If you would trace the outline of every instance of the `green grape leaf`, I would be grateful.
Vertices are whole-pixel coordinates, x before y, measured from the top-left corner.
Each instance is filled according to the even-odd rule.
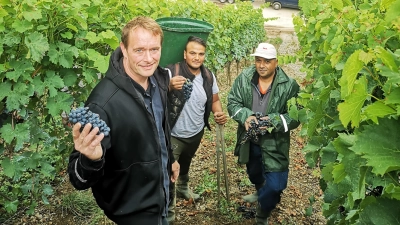
[[[14,164],[12,163],[10,159],[6,157],[7,158],[4,158],[1,162],[1,167],[2,165],[4,175],[5,175],[10,178],[12,178],[14,176],[15,170],[16,169]]]
[[[0,83],[0,101],[4,99],[6,97],[11,93],[12,84],[8,81],[2,81],[4,82]]]
[[[64,38],[68,39],[72,39],[73,38],[73,34],[70,32],[64,32],[66,33],[62,33],[61,36]]]
[[[392,1],[395,3],[391,4],[390,4],[391,2],[388,4],[387,11],[385,15],[385,21],[390,24],[393,23],[399,23],[400,17],[399,19],[400,5],[400,1],[396,0],[398,1]]]
[[[48,70],[47,72],[46,70],[46,77],[44,83],[44,85],[48,87],[50,95],[50,97],[53,97],[57,95],[58,93],[58,92],[57,88],[61,88],[65,86],[63,81],[55,72],[55,71]]]
[[[382,62],[391,70],[395,72],[397,72],[399,71],[394,58],[394,55],[383,48],[384,47],[378,46],[375,50],[378,54],[377,56],[381,58]]]
[[[114,32],[110,30],[106,30],[108,31],[102,32],[99,35],[99,37],[102,37],[104,42],[110,45],[111,48],[114,49],[118,47],[119,45],[119,40],[116,36]]]
[[[74,85],[78,78],[78,77],[76,73],[73,69],[66,69],[64,68],[60,70],[60,75],[62,75],[65,86],[69,87]]]
[[[364,113],[367,117],[368,118],[372,120],[373,122],[378,123],[378,117],[383,118],[381,117],[386,117],[392,114],[396,114],[396,110],[386,105],[382,102],[381,101],[377,101],[373,103],[368,105],[365,109]]]
[[[50,203],[48,199],[45,195],[42,195],[42,198],[43,204],[47,205],[51,204]]]
[[[43,194],[49,196],[47,195],[52,195],[54,193],[53,189],[51,185],[46,184],[44,185],[43,186]]]
[[[376,201],[369,204],[359,213],[359,223],[362,224],[388,224],[386,225],[393,224],[398,224],[400,219],[399,214],[400,216],[400,206],[399,208],[400,201],[392,199],[380,198],[376,198]]]
[[[396,186],[392,183],[389,184],[389,185],[385,187],[384,192],[382,195],[382,196],[394,199],[400,200],[400,187],[398,186]]]
[[[44,175],[46,177],[53,178],[55,175],[55,168],[50,164],[46,162],[42,161],[41,164],[41,171],[40,171],[42,175]]]
[[[38,153],[32,152],[30,152],[27,158],[26,163],[26,167],[32,169],[37,168],[39,161],[41,157],[42,156]]]
[[[29,49],[29,53],[26,58],[30,58],[30,55],[34,61],[39,62],[40,62],[43,57],[45,54],[49,49],[49,44],[47,40],[42,34],[35,31],[36,32],[31,33],[25,37],[25,44],[28,49]]]
[[[33,24],[29,21],[25,20],[19,21],[21,20],[15,20],[12,24],[12,28],[14,28],[17,32],[22,33],[23,33],[28,30],[33,29]]]
[[[337,164],[333,166],[333,168],[332,175],[335,183],[340,183],[346,176],[345,170],[344,169],[344,165],[342,164]]]
[[[375,56],[374,54],[369,52],[367,53],[361,50],[359,54],[359,59],[366,65],[373,60]]]
[[[58,45],[59,51],[59,61],[60,65],[66,68],[72,68],[73,64],[73,57],[78,57],[79,53],[78,54],[78,49],[74,46],[72,46],[68,44],[62,42],[58,42],[57,47]]]
[[[45,83],[41,81],[41,77],[40,76],[36,76],[33,80],[32,84],[33,84],[35,91],[35,92],[39,97],[43,95],[44,94],[45,94],[46,87]]]
[[[47,108],[49,109],[49,113],[53,116],[59,116],[62,111],[70,112],[70,106],[72,105],[73,101],[73,100],[72,96],[66,93],[60,92],[55,96],[49,98],[47,104]]]
[[[348,58],[345,64],[343,71],[342,76],[340,79],[339,83],[341,86],[341,96],[343,100],[353,92],[353,87],[356,80],[359,72],[362,68],[364,64],[363,63],[359,58],[359,53],[360,55],[361,50],[357,50]]]
[[[98,69],[100,73],[106,73],[107,69],[108,71],[109,57],[111,56],[102,56],[98,58],[97,59],[94,63],[94,66]]]
[[[17,210],[19,203],[19,201],[17,200],[13,201],[6,201],[4,205],[4,209],[5,208],[7,212],[11,213],[15,213]]]
[[[89,40],[88,41],[92,44],[97,43],[100,39],[101,38],[97,37],[96,33],[92,32],[89,32],[87,33],[85,38]]]
[[[392,92],[389,93],[386,98],[385,103],[388,104],[396,104],[400,105],[400,87],[397,87],[393,89]],[[1,92],[0,94],[0,100],[1,98]]]
[[[355,82],[353,92],[350,96],[345,99],[345,102],[343,102],[338,105],[339,117],[344,127],[345,127],[351,122],[352,127],[358,127],[361,119],[361,110],[366,99],[368,95],[366,91],[366,84],[367,82],[365,77],[363,76],[364,77],[360,77],[360,79]]]
[[[310,137],[311,136],[313,135],[315,131],[318,126],[319,122],[324,118],[325,114],[325,113],[323,110],[322,104],[317,102],[315,102],[317,106],[316,107],[315,114],[310,117],[311,118],[308,123],[307,126],[307,133]],[[310,102],[311,105],[314,102]]]
[[[10,46],[12,46],[18,44],[21,40],[20,34],[19,34],[15,32],[10,32],[6,34],[5,33],[3,40],[2,39],[3,43],[4,44]]]
[[[385,118],[386,119],[379,119],[379,124],[375,124],[367,125],[363,126],[364,131],[358,134],[358,137],[354,145],[351,149],[353,151],[360,155],[367,160],[367,166],[371,166],[372,170],[375,174],[382,175],[391,171],[398,170],[400,169],[400,144],[399,140],[400,128],[400,120],[389,119]]]
[[[9,144],[15,139],[16,140],[15,144],[14,151],[19,151],[23,146],[25,142],[29,142],[30,138],[29,124],[25,123],[14,124],[14,130],[11,125],[12,124],[6,124],[1,127],[0,130],[1,135],[5,142]]]
[[[343,7],[343,1],[341,0],[331,0],[332,7],[338,9],[340,11],[342,11]]]
[[[31,71],[32,73],[34,71],[34,67],[32,66],[32,62],[28,61],[30,60],[23,59],[19,61],[15,60],[11,60],[10,63],[10,67],[14,68],[14,71],[8,72],[6,73],[6,77],[16,82],[17,82],[20,77],[24,80],[32,81],[31,75]]]
[[[100,71],[98,72],[104,73],[107,71],[108,67],[109,57],[111,56],[104,56],[100,54],[100,53],[93,49],[89,49],[88,48],[87,53],[89,60],[94,61],[94,66]]]
[[[26,11],[22,12],[23,17],[27,20],[29,21],[34,20],[40,19],[42,18],[42,14],[41,10],[37,10],[35,11]]]
[[[0,18],[2,18],[8,15],[9,15],[7,11],[5,9],[1,8],[0,9]]]

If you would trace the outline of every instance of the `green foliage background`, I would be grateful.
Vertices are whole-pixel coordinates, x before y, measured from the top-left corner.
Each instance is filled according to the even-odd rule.
[[[398,224],[400,220],[400,142],[400,28],[400,0],[333,0],[329,1],[315,0],[309,1],[299,0],[303,15],[294,19],[295,27],[302,48],[299,54],[300,59],[304,62],[303,69],[307,74],[305,86],[298,99],[291,102],[291,116],[299,119],[302,123],[302,135],[308,136],[308,144],[304,149],[309,165],[322,168],[320,186],[324,192],[324,214],[328,220],[328,224]],[[375,191],[378,186],[383,188],[382,194]]]
[[[72,107],[81,106],[92,89],[107,70],[110,53],[119,45],[121,27],[136,15],[146,15],[155,19],[172,16],[193,18],[211,23],[215,27],[208,40],[207,66],[216,73],[224,68],[226,63],[233,60],[240,60],[248,56],[255,46],[266,39],[263,16],[260,9],[254,9],[249,2],[238,3],[220,8],[211,2],[205,2],[201,0],[147,0],[142,1],[92,0],[67,0],[63,1],[41,0],[0,0],[0,156],[0,204],[9,213],[14,213],[19,209],[25,209],[31,214],[39,201],[48,204],[48,197],[54,193],[53,187],[65,172],[68,156],[73,147],[72,139],[66,116]]]

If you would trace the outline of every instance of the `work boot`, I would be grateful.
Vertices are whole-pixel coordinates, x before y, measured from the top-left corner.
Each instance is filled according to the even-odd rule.
[[[186,200],[192,199],[195,200],[199,199],[201,197],[199,195],[192,192],[188,185],[189,178],[188,174],[184,175],[179,175],[178,180],[176,186],[176,193],[178,197],[181,197],[185,199]]]
[[[173,196],[171,196],[171,201],[168,206],[168,213],[167,220],[169,225],[173,225],[175,220],[175,216],[176,200],[176,193],[175,184],[171,184],[170,187],[172,190],[173,191],[169,193]]]
[[[258,195],[257,191],[253,193],[248,195],[243,196],[242,198],[245,202],[252,203],[256,202],[258,199]]]
[[[264,212],[261,208],[260,204],[258,202],[256,210],[256,225],[268,225],[268,218],[270,214],[269,212]]]
[[[265,182],[262,184],[256,184],[255,186],[256,190],[257,191],[253,193],[248,195],[243,196],[242,198],[245,202],[252,203],[256,202],[258,199],[258,190],[262,187],[264,186]]]

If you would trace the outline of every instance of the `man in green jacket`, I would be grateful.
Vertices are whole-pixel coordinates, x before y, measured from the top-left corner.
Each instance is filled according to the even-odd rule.
[[[238,122],[237,137],[237,144],[235,150],[235,154],[238,158],[239,164],[246,164],[247,172],[250,180],[256,187],[258,195],[258,202],[256,216],[256,220],[257,224],[264,225],[268,224],[268,218],[273,210],[280,201],[280,196],[287,185],[289,158],[290,136],[290,130],[295,129],[299,124],[299,122],[290,118],[287,109],[287,101],[292,98],[297,96],[299,90],[299,86],[295,80],[287,76],[283,70],[278,66],[277,52],[274,46],[268,43],[260,43],[255,52],[250,56],[255,56],[255,64],[243,70],[241,74],[237,77],[229,93],[227,109],[229,114],[234,120]],[[247,130],[256,123],[258,123],[262,120],[269,121],[270,126],[260,128],[268,131],[264,134],[244,142]],[[263,113],[261,119],[257,120],[256,113]]]

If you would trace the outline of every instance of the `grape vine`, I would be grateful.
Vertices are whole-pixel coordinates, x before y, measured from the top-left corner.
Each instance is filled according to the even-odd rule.
[[[299,119],[302,124],[302,133],[307,139],[307,144],[303,149],[309,166],[320,168],[321,174],[320,186],[324,194],[324,212],[329,224],[397,224],[400,219],[400,184],[398,179],[400,172],[399,136],[400,130],[400,81],[399,77],[400,65],[400,0],[386,1],[328,1],[317,0],[311,1],[299,0],[303,15],[294,18],[295,29],[302,48],[298,54],[299,59],[304,63],[303,68],[307,73],[307,79],[303,82],[304,87],[296,101],[290,103],[289,111],[291,117]]]

